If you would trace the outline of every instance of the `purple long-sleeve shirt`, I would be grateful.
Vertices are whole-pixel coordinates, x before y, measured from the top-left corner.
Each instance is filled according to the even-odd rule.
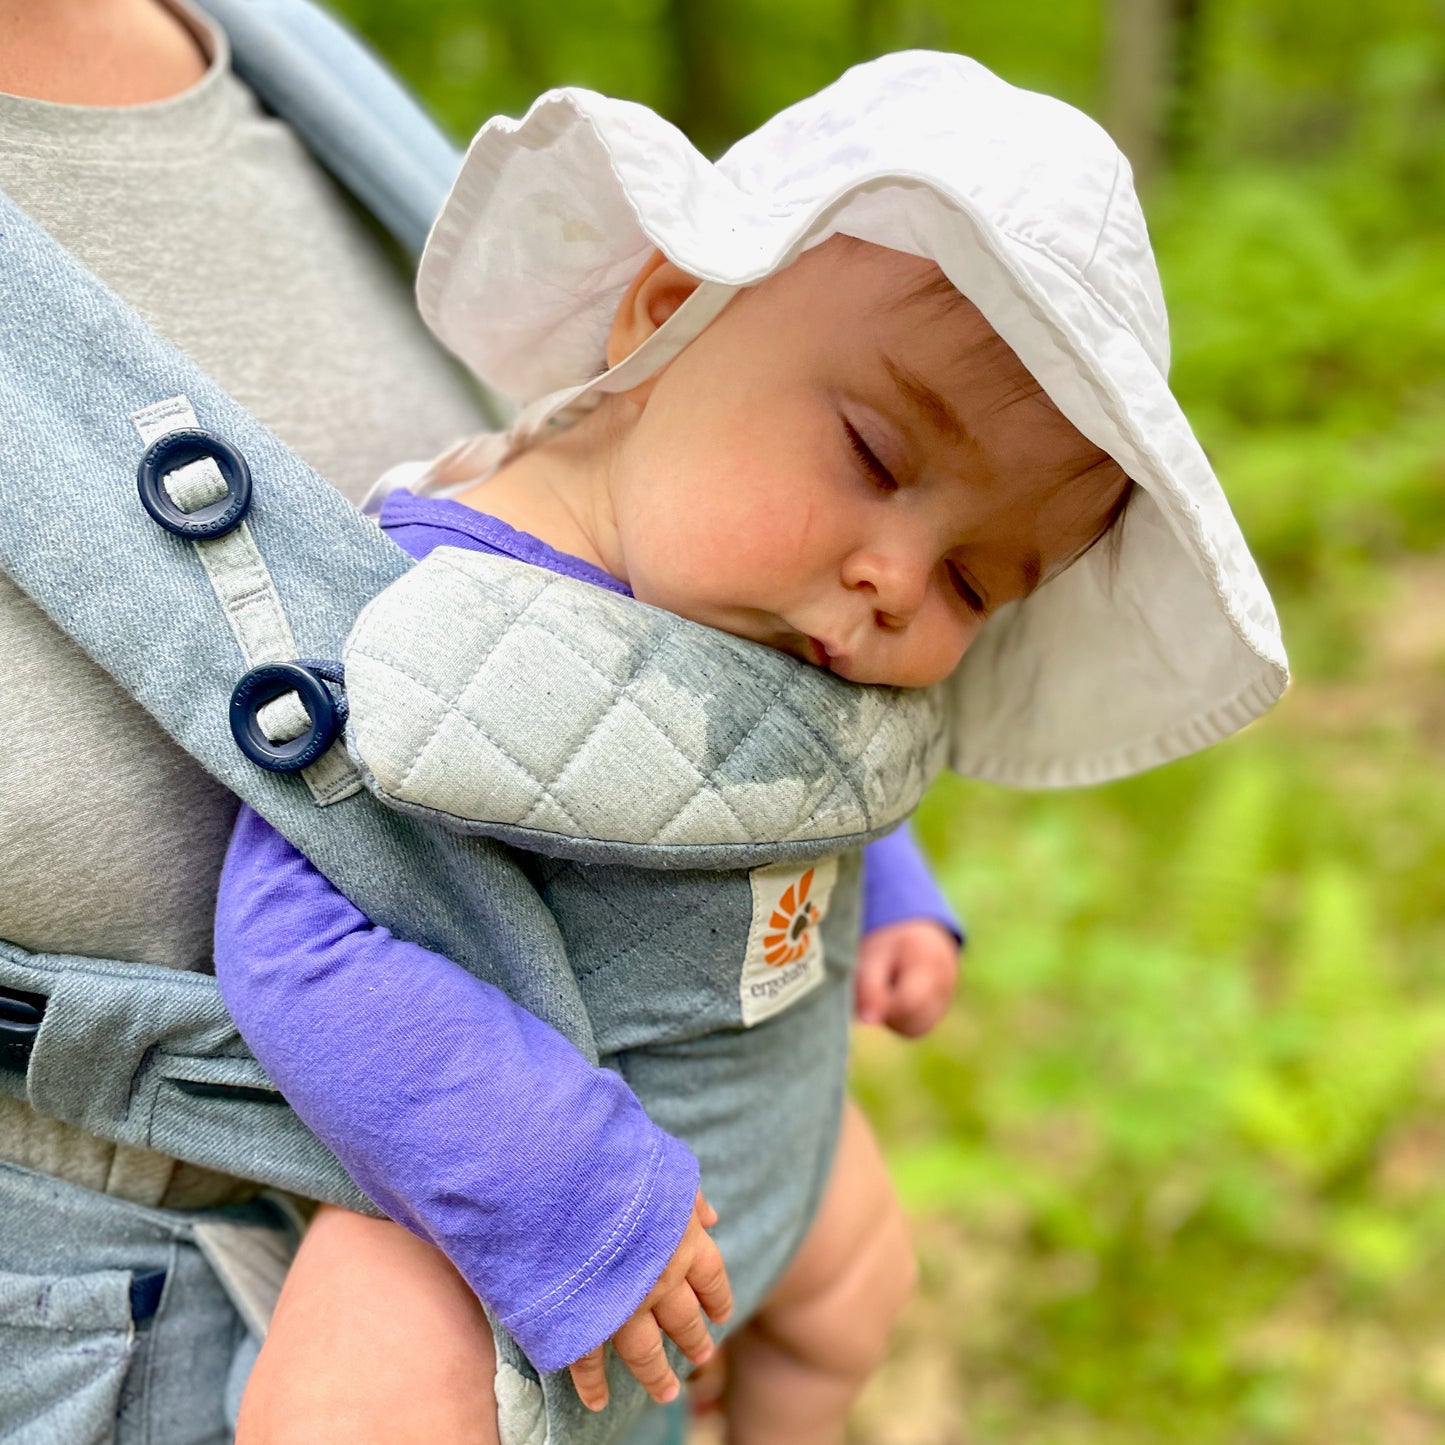
[[[651,1289],[686,1228],[698,1182],[698,1165],[684,1145],[653,1125],[619,1075],[590,1065],[562,1036],[461,967],[372,923],[261,817],[243,807],[223,871],[216,915],[216,972],[225,1000],[249,1045],[298,1114],[334,1150],[362,1190],[392,1218],[442,1249],[542,1371],[561,1368],[613,1334]],[[626,586],[594,566],[460,504],[399,492],[383,505],[381,524],[414,557],[445,544],[501,553],[626,594]],[[905,829],[865,850],[864,928],[921,917],[959,930]]]

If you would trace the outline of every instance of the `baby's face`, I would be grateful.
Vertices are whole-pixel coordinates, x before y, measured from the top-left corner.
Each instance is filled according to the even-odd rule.
[[[1068,423],[973,307],[950,289],[931,262],[836,237],[740,297],[655,378],[621,399],[610,480],[619,569],[639,599],[700,622],[780,649],[856,682],[923,687],[948,677],[992,613],[1065,566],[1107,527],[1128,484],[1121,470]],[[687,292],[688,280],[666,262],[645,273],[623,304],[618,327],[658,325]],[[642,339],[613,333],[620,351]]]

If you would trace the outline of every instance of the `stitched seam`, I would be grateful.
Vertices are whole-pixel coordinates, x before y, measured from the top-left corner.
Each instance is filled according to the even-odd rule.
[[[1010,239],[1047,259],[1061,270],[1065,272],[1087,292],[1092,300],[1104,310],[1112,321],[1124,329],[1129,329],[1124,319],[1114,307],[1093,285],[1080,268],[1067,258],[1045,245],[1011,230],[1004,230]]]
[[[262,602],[274,602],[273,592],[271,587],[263,583],[245,593],[240,593],[225,599],[223,605],[238,609],[255,605]]]
[[[664,632],[644,655],[620,689],[569,646],[566,650],[585,664],[614,689],[616,695],[594,723],[570,751],[570,755],[552,779],[546,782],[537,780],[548,796],[553,796],[551,790],[563,784],[589,742],[624,700],[630,703],[637,713],[655,730],[701,781],[701,774],[661,730],[642,707],[630,695],[639,678],[667,640],[669,634]],[[554,797],[557,805],[573,824],[582,826],[566,807]],[[537,810],[535,804],[519,826],[527,826]]]
[[[780,704],[803,728],[830,762],[830,771],[847,787],[866,825],[871,814],[866,801],[852,775],[853,768],[839,764],[827,740],[806,713],[798,710],[789,699],[781,699]],[[886,711],[880,711],[878,720],[867,736],[862,751],[866,751],[876,738],[886,719]],[[858,759],[853,757],[852,762],[855,767]]]
[[[429,696],[443,701],[445,710],[433,728],[433,737],[447,719],[454,716],[477,737],[491,746],[498,757],[551,800],[572,825],[580,829],[584,826],[547,788],[532,770],[516,760],[511,753],[496,744],[483,728],[463,711],[458,702],[445,699],[424,681],[395,660],[360,650],[359,655],[367,661],[399,673]],[[380,790],[389,796],[399,797],[421,759],[418,751],[402,779],[392,787],[384,787]],[[418,804],[446,816],[460,816],[433,804]],[[525,820],[502,824],[508,827],[526,827]],[[493,819],[479,820],[473,821],[495,823],[502,821]],[[525,817],[530,817],[538,804],[534,804]]]
[[[337,741],[316,762],[304,769],[302,775],[311,789],[316,806],[327,806],[360,790],[363,786],[360,776],[343,744]],[[336,767],[336,776],[329,782],[319,782],[316,778],[317,771],[332,765]]]
[[[1142,753],[1154,758],[1168,750],[1170,754],[1159,761],[1172,761],[1180,755],[1169,750],[1177,743],[1191,744],[1193,735],[1214,731],[1219,723],[1233,721],[1228,715],[1238,709],[1247,708],[1259,691],[1261,681],[1257,680],[1246,685],[1224,702],[1195,714],[1160,735],[1152,735],[1106,753],[1096,755],[1089,760],[1093,771],[1081,779],[1075,779],[1074,785],[1089,785],[1106,770],[1128,765]],[[990,780],[1016,786],[1018,779],[1025,779],[1023,786],[1034,786],[1027,780],[1053,765],[1053,759],[1043,757],[989,775]],[[1251,719],[1233,723],[1235,730]]]
[[[655,1191],[661,1171],[661,1146],[654,1140],[646,1177],[639,1185],[622,1216],[608,1237],[580,1267],[537,1301],[502,1321],[508,1328],[525,1323],[537,1315],[550,1313],[564,1304],[592,1282],[601,1271],[616,1258],[636,1229]],[[557,1295],[584,1274],[586,1275],[559,1299]]]
[[[477,662],[463,686],[454,699],[445,699],[447,710],[437,721],[430,733],[415,752],[398,788],[404,788],[426,753],[435,741],[442,725],[453,711],[470,723],[460,709],[460,700],[514,626],[522,620],[545,592],[545,587],[533,595],[509,625],[499,633]],[[443,697],[435,689],[409,673],[410,679],[434,697]],[[475,731],[481,732],[472,724]]]
[[[805,731],[821,745],[824,741],[805,716],[792,706],[786,695],[787,679],[778,685],[773,696],[754,722],[703,780],[711,786],[717,799],[749,839],[756,841],[753,830],[747,826],[727,802],[721,791],[721,772],[737,753],[754,735],[760,727],[780,709],[790,717],[803,723]],[[833,762],[831,751],[825,744],[821,751],[830,761],[829,771],[843,780],[858,802],[865,819],[868,815],[868,810],[855,785]],[[691,804],[691,797],[654,832],[654,840]],[[799,827],[801,819],[796,816],[790,826],[794,832]]]
[[[1122,173],[1123,161],[1122,155],[1117,155],[1110,190],[1104,207],[1098,232],[1088,258],[1084,264],[1083,270],[1087,271],[1092,265],[1095,259],[1105,231],[1120,177]]]
[[[631,694],[657,654],[672,638],[673,630],[669,628],[662,633],[640,660],[621,687],[572,646],[562,644],[570,656],[615,693],[613,700],[575,746],[559,772],[547,782],[517,762],[505,749],[498,748],[542,788],[545,797],[551,800],[575,827],[584,826],[556,796],[553,789],[562,784],[588,742],[622,701],[626,699],[699,782],[689,796],[652,834],[653,841],[690,805],[705,784],[712,784],[715,794],[717,773],[769,715],[782,691],[781,685],[773,700],[747,732],[709,774],[704,774],[672,741],[666,731]],[[746,837],[753,839],[753,832],[719,794],[718,800]],[[538,591],[538,599],[557,586],[560,580],[554,577]],[[542,800],[538,800],[518,826],[528,826]],[[451,568],[470,580],[470,574],[455,563],[444,561],[441,565]]]
[[[654,942],[676,923],[675,918],[668,921],[647,923],[639,921],[633,912],[625,912],[578,867],[573,864],[573,875],[581,887],[585,888],[595,903],[603,907],[611,917],[625,925],[634,935],[631,943],[623,954],[605,959],[589,968],[580,969],[573,963],[573,972],[580,975],[592,975],[603,969],[623,966],[625,959],[634,957],[650,948]]]
[[[719,782],[721,771],[745,743],[751,739],[758,729],[771,715],[783,691],[781,686],[745,733],[740,736],[708,774],[698,773],[700,781],[709,786],[720,804],[750,841],[756,841],[755,830],[748,826],[723,796]],[[696,791],[653,831],[654,842],[692,802],[697,795]],[[657,729],[657,724],[649,717],[648,721]]]
[[[666,729],[634,696],[657,656],[672,639],[674,632],[666,629],[653,643],[621,686],[572,645],[553,638],[571,658],[613,694],[595,721],[569,751],[569,756],[549,779],[523,763],[463,711],[462,700],[509,632],[558,584],[558,579],[548,580],[484,652],[454,700],[447,698],[397,659],[361,649],[361,655],[404,676],[427,695],[444,702],[446,708],[419,747],[394,791],[399,794],[407,787],[445,722],[455,714],[474,735],[487,743],[541,794],[518,823],[508,826],[531,827],[544,803],[551,803],[573,828],[590,837],[584,824],[559,796],[589,743],[625,699],[696,781],[686,798],[649,832],[653,845],[704,792],[709,790],[746,839],[755,843],[756,834],[723,795],[723,770],[766,722],[780,711],[800,727],[826,760],[830,794],[841,784],[852,798],[866,829],[872,825],[873,812],[855,776],[859,759],[872,746],[887,723],[887,712],[880,712],[861,749],[840,761],[831,738],[825,736],[790,696],[789,678],[783,678],[755,720],[710,770],[704,773],[672,740]],[[447,559],[437,564],[457,574],[473,590],[477,581],[467,569]],[[792,818],[787,831],[797,836],[807,813]]]
[[[585,887],[596,902],[604,907],[611,916],[630,927],[634,926],[634,916],[630,913],[624,913],[607,893],[598,888],[581,868],[574,864],[572,875],[581,886]],[[655,936],[649,933],[648,938]]]

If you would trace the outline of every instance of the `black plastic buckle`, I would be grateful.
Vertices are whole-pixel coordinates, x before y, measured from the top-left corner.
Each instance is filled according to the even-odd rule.
[[[48,1001],[47,996],[0,986],[0,1068],[25,1074]]]

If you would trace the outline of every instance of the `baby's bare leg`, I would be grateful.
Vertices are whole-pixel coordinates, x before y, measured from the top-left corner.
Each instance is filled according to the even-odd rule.
[[[352,1445],[497,1445],[494,1342],[480,1303],[443,1255],[393,1223],[323,1206],[307,1232],[287,1279],[268,1335],[242,1400],[236,1445],[313,1445],[319,1441],[344,1441]]]
[[[906,1225],[869,1126],[855,1106],[847,1101],[834,1167],[819,1212],[799,1253],[757,1317],[729,1341],[730,1377],[725,1401],[730,1445],[840,1445],[849,1407],[884,1357],[892,1323],[914,1288],[916,1265]]]

